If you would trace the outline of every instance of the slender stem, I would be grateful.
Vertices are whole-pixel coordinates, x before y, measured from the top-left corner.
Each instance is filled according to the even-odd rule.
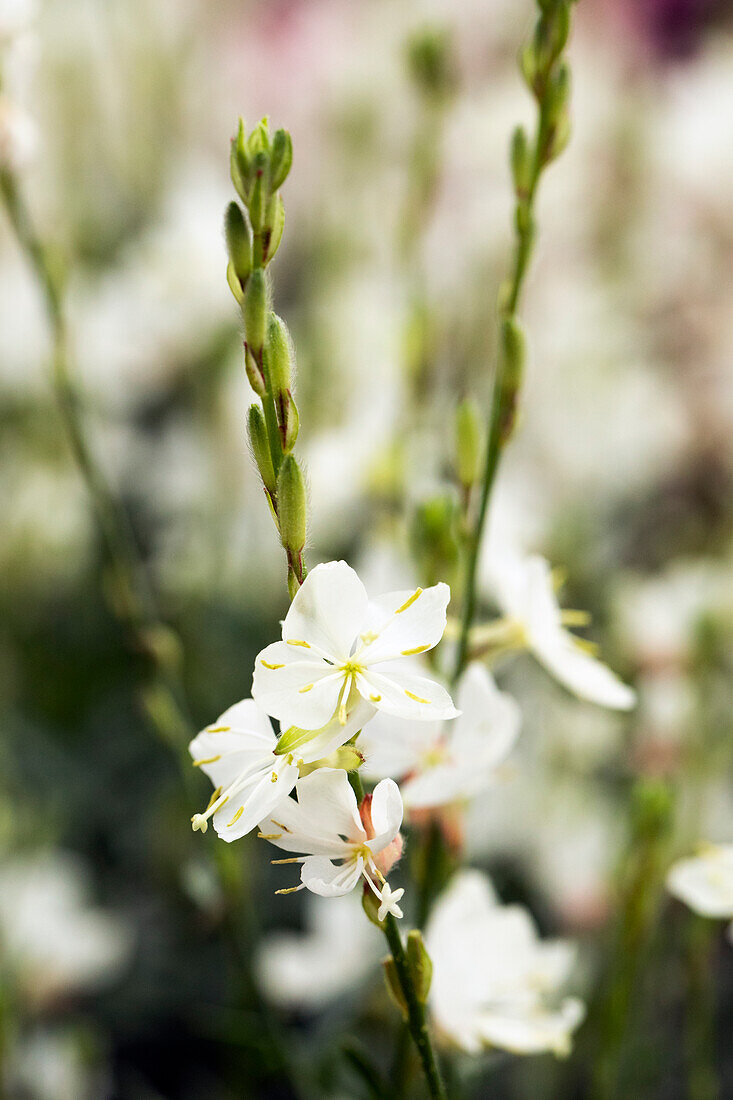
[[[392,956],[407,1008],[407,1025],[420,1058],[426,1079],[430,1096],[435,1100],[447,1100],[447,1095],[438,1064],[427,1023],[425,1006],[417,996],[396,919],[392,914],[388,914],[384,922],[384,931]]]
[[[721,1084],[716,1067],[715,1046],[715,1002],[714,961],[718,930],[717,923],[693,914],[685,914],[686,922],[685,933],[687,987],[686,994],[685,1019],[688,1095],[691,1100],[718,1100],[721,1094]]]

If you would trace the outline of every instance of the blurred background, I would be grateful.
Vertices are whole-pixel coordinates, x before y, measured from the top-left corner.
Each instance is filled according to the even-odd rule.
[[[254,654],[274,637],[286,606],[285,571],[244,436],[248,392],[237,309],[226,284],[222,213],[231,196],[227,147],[239,115],[290,129],[295,147],[282,247],[273,265],[275,308],[288,322],[297,348],[301,440],[311,497],[310,561],[347,557],[375,592],[453,574],[454,545],[428,538],[413,517],[450,506],[450,426],[455,402],[468,391],[487,398],[495,335],[494,303],[512,242],[507,142],[514,124],[534,117],[515,59],[535,17],[531,0],[105,0],[39,0],[20,33],[13,32],[21,2],[0,4],[3,96],[29,123],[20,177],[39,232],[65,276],[69,350],[93,454],[126,509],[169,634],[155,636],[183,672],[191,733],[249,692]],[[543,182],[538,211],[540,233],[524,311],[531,351],[520,429],[501,469],[490,533],[567,570],[566,604],[593,611],[592,639],[639,692],[638,710],[624,719],[570,698],[525,658],[498,668],[498,680],[517,695],[525,717],[521,740],[503,782],[474,806],[466,830],[469,860],[491,873],[504,899],[529,903],[543,931],[579,939],[579,986],[590,1007],[571,1059],[475,1059],[458,1067],[466,1097],[589,1097],[600,1058],[614,1063],[612,1095],[631,1097],[733,1096],[733,952],[721,926],[698,923],[662,890],[665,867],[701,839],[733,841],[733,573],[733,14],[727,0],[581,0],[570,53],[574,82],[573,141]],[[0,1034],[6,1095],[23,1100],[102,1100],[108,1098],[362,1097],[363,1088],[340,1047],[351,1031],[379,1058],[396,1020],[379,983],[380,937],[357,910],[280,896],[264,847],[250,836],[220,854],[188,822],[210,795],[205,779],[180,766],[187,733],[161,738],[150,658],[120,625],[107,559],[52,393],[50,330],[37,284],[4,216],[0,218],[0,982]]]

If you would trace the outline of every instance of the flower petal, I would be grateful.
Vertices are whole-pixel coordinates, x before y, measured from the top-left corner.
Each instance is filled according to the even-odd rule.
[[[443,582],[429,588],[389,593],[378,598],[370,603],[362,631],[362,639],[368,639],[361,650],[357,647],[361,663],[370,664],[424,652],[434,647],[442,638],[446,624],[446,612],[450,597],[450,587]]]
[[[519,1054],[527,1054],[551,1051],[560,1056],[566,1056],[571,1048],[571,1035],[583,1020],[585,1013],[584,1004],[576,998],[565,998],[557,1011],[543,1010],[535,1006],[527,1011],[496,1010],[482,1014],[477,1023],[477,1029],[486,1043]]]
[[[335,672],[332,666],[320,658],[303,656],[307,651],[289,646],[286,642],[276,642],[265,648],[256,658],[253,682],[253,695],[259,706],[286,726],[294,725],[304,729],[319,729],[329,722],[336,709],[344,676]]]
[[[490,674],[483,665],[473,661],[466,669],[462,675],[457,687],[457,702],[461,714],[446,730],[451,747],[456,755],[465,755],[461,751],[463,741],[468,735],[472,746],[478,747],[478,738],[482,740],[481,753],[481,766],[485,767],[500,763],[506,757],[516,741],[521,723],[521,712],[514,698],[507,693],[499,690]]]
[[[357,677],[357,686],[362,695],[375,705],[378,709],[397,717],[425,721],[457,717],[458,713],[447,690],[432,680],[403,671],[398,662],[379,666],[379,672],[374,668],[369,668]]]
[[[385,847],[392,842],[399,832],[403,817],[403,804],[398,786],[392,779],[387,778],[380,781],[374,789],[370,809],[372,826],[374,830],[374,837],[367,842],[369,847],[374,854],[378,853]]]
[[[357,695],[357,701],[348,714],[345,724],[341,724],[338,714],[319,730],[304,730],[297,727],[291,727],[282,734],[278,742],[278,753],[292,752],[305,763],[311,763],[329,755],[356,735],[375,714],[375,707]],[[361,752],[361,742],[359,746]]]
[[[352,850],[349,841],[363,842],[366,838],[358,812],[356,799],[345,772],[338,769],[320,768],[297,783],[297,802],[292,799],[285,800],[269,820],[261,822],[260,831],[272,839],[273,844],[288,851],[342,858]]]
[[[712,918],[733,918],[733,845],[722,846],[712,846],[698,857],[680,860],[673,865],[667,876],[667,887],[671,893],[700,915]]]
[[[345,561],[334,561],[316,566],[308,575],[294,598],[283,624],[283,640],[303,641],[316,647],[335,660],[345,661],[349,657],[354,641],[362,628],[367,605],[367,594],[355,571]]]
[[[303,862],[301,873],[301,880],[306,887],[314,893],[324,897],[332,897],[341,896],[352,891],[359,880],[363,867],[363,861],[361,857],[342,865],[336,865],[326,858],[319,856],[311,856]]]
[[[399,720],[384,712],[376,713],[359,738],[358,747],[365,759],[363,772],[367,777],[379,779],[389,777],[399,780],[419,767],[424,756],[439,737],[443,722],[411,721]]]
[[[230,797],[213,815],[212,821],[219,837],[229,842],[239,839],[254,829],[262,818],[273,811],[278,804],[284,801],[290,801],[287,797],[297,781],[298,769],[296,765],[288,765],[285,758],[273,757],[269,760],[264,759],[262,768],[255,773],[241,790]]]
[[[612,709],[629,710],[635,705],[636,699],[634,691],[620,680],[606,665],[581,649],[571,635],[564,629],[533,644],[535,656],[554,677],[569,690],[580,698]]]
[[[231,706],[210,726],[200,732],[190,743],[189,751],[194,761],[216,786],[225,786],[234,781],[240,772],[260,756],[267,756],[274,748],[276,740],[270,720],[250,698]]]

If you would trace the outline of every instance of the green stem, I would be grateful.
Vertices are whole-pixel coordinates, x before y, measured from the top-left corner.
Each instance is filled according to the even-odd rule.
[[[687,989],[686,994],[685,1019],[688,1093],[690,1100],[718,1100],[721,1094],[721,1084],[716,1067],[715,1046],[715,1006],[714,955],[718,930],[716,922],[690,914],[685,914],[686,922],[685,933]]]
[[[430,1096],[435,1100],[447,1100],[447,1095],[438,1064],[427,1023],[425,1006],[418,997],[411,976],[406,954],[402,942],[396,919],[392,914],[388,914],[384,922],[384,931],[395,966],[407,1009],[407,1025],[420,1058],[427,1083]]]

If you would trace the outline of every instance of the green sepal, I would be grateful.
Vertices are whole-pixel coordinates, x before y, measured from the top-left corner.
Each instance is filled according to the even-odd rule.
[[[270,386],[273,394],[291,390],[291,365],[292,359],[291,344],[287,328],[283,320],[275,312],[270,312],[268,316],[264,352]]]
[[[283,201],[281,196],[278,192],[273,198],[274,208],[270,223],[270,234],[268,242],[266,258],[268,262],[273,259],[279,248],[283,235],[285,219],[285,213]]]
[[[412,929],[407,936],[406,954],[414,989],[421,1004],[427,1001],[432,979],[433,967],[432,961],[428,953],[420,930]]]
[[[392,956],[382,959],[382,963],[387,991],[391,1001],[400,1012],[406,1021],[408,1017],[408,1009],[399,979],[396,965]]]
[[[241,285],[245,284],[252,268],[252,245],[249,227],[246,223],[241,209],[237,202],[232,201],[228,206],[225,215],[225,237],[230,261],[239,280]]]
[[[230,260],[227,265],[226,276],[229,287],[238,304],[241,306],[244,296],[244,291],[235,271],[232,263]]]
[[[250,164],[246,149],[244,122],[240,116],[238,124],[238,133],[231,142],[230,159],[230,171],[232,182],[240,198],[246,203],[249,189],[250,175]]]
[[[272,191],[277,191],[285,181],[292,167],[293,151],[291,135],[283,129],[278,129],[273,136],[270,160],[270,187]]]

